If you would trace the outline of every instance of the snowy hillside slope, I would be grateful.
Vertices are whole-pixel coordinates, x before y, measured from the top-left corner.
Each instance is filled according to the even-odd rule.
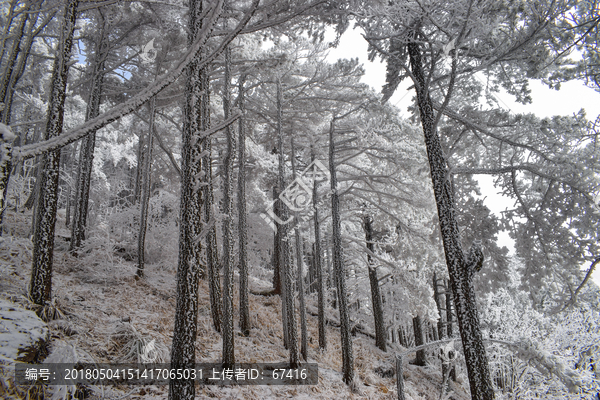
[[[53,281],[53,301],[60,318],[49,322],[51,336],[48,360],[65,359],[106,363],[137,362],[142,344],[154,340],[160,361],[168,362],[172,335],[175,304],[175,261],[168,267],[164,263],[147,265],[144,280],[135,280],[135,265],[113,254],[111,249],[94,248],[76,258],[63,251],[56,251]],[[317,318],[308,315],[309,361],[319,363],[319,384],[312,386],[287,386],[197,387],[197,398],[244,399],[397,399],[395,377],[381,377],[374,371],[378,366],[392,367],[394,358],[392,351],[385,353],[375,347],[373,339],[360,334],[353,338],[355,349],[355,364],[359,381],[357,392],[353,392],[341,381],[341,355],[339,331],[330,325],[327,330],[328,347],[325,352],[318,352]],[[288,360],[288,353],[282,345],[281,305],[279,296],[251,295],[250,302],[252,329],[249,337],[235,334],[236,362],[282,362]],[[25,307],[32,308],[26,297],[31,261],[31,243],[27,237],[5,236],[0,248],[2,298]],[[220,362],[222,338],[212,327],[207,281],[201,281],[198,323],[197,362]],[[433,367],[423,368],[405,364],[404,370],[406,399],[440,399],[441,373]],[[92,387],[87,391],[88,398],[107,399],[127,398],[138,399],[167,399],[168,386],[124,386]],[[0,398],[23,398],[26,388],[12,386],[10,362],[4,359],[0,366],[2,373],[0,388]],[[445,399],[463,400],[469,398],[463,387],[452,382],[452,391]],[[40,388],[48,399],[53,392],[61,399],[68,387]],[[255,278],[251,282],[251,290],[261,291],[270,284]],[[6,219],[19,224],[29,220],[17,215],[9,215]],[[26,229],[13,228],[13,232],[24,236]],[[238,304],[237,292],[234,304]]]

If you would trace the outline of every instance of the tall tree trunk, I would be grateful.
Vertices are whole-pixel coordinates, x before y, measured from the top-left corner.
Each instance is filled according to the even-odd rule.
[[[70,251],[74,254],[85,239],[85,230],[87,222],[89,200],[96,134],[96,130],[81,141],[79,161],[75,197],[75,207],[71,232]],[[107,23],[100,13],[102,24],[102,28],[95,55],[90,94],[86,112],[86,121],[94,118],[99,115],[103,85],[105,62],[109,48],[108,41]]]
[[[288,240],[289,227],[285,223],[278,226],[280,233],[281,246],[279,255],[280,263],[283,293],[282,300],[282,310],[284,330],[284,338],[287,332],[287,346],[289,353],[290,366],[293,368],[298,365],[299,359],[297,339],[293,286],[292,279],[291,256],[291,249]],[[277,83],[277,122],[278,144],[278,186],[282,192],[285,188],[285,176],[282,117],[282,106],[283,104],[281,82],[278,78]],[[287,221],[289,217],[289,211],[287,205],[280,201],[281,220]]]
[[[414,77],[415,88],[428,156],[432,182],[436,201],[447,266],[453,291],[457,315],[468,373],[472,399],[477,400],[488,400],[494,398],[486,352],[483,343],[472,280],[472,274],[475,267],[474,262],[481,257],[471,257],[467,260],[462,250],[457,222],[454,212],[454,201],[446,163],[435,125],[435,117],[431,98],[428,91],[423,69],[420,45],[412,41],[408,46],[411,70]],[[475,256],[481,254],[476,247],[472,247],[471,253]]]
[[[320,230],[319,211],[317,207],[317,181],[313,179],[313,190],[312,194],[313,208],[314,236],[315,236],[314,255],[314,264],[316,273],[318,300],[318,320],[319,342],[319,348],[325,350],[327,346],[326,338],[325,313],[325,298],[323,276],[323,268],[321,254],[321,245]],[[314,151],[311,146],[311,162],[315,161]]]
[[[202,140],[202,149],[205,154],[203,161],[203,171],[207,182],[203,189],[205,199],[204,208],[205,222],[210,225],[206,237],[206,251],[207,273],[209,284],[209,293],[211,305],[211,311],[214,329],[218,332],[222,332],[222,306],[221,289],[220,268],[218,252],[215,219],[216,218],[213,214],[213,204],[214,200],[212,172],[212,137],[207,137]],[[202,129],[206,131],[210,128],[210,80],[208,66],[201,71],[202,95],[202,110],[203,114],[202,123]]]
[[[235,136],[230,125],[225,129],[227,146],[224,161],[223,210],[223,273],[224,277],[223,288],[223,329],[222,333],[223,355],[222,361],[224,366],[233,368],[235,361],[233,293],[234,285],[234,249],[233,226],[233,166],[235,155]],[[230,115],[230,74],[231,50],[229,46],[225,49],[225,64],[223,98],[224,117],[227,121]]]
[[[199,261],[195,256],[201,249],[201,242],[196,240],[196,233],[202,225],[202,214],[203,196],[206,192],[199,189],[201,185],[202,160],[201,156],[202,144],[199,139],[203,121],[202,98],[203,85],[199,57],[196,57],[187,69],[187,77],[185,86],[186,96],[184,111],[184,124],[182,132],[182,143],[181,186],[179,251],[177,275],[177,292],[174,329],[171,353],[171,368],[194,368],[196,359],[195,348],[197,333]],[[191,0],[189,5],[188,46],[192,45],[197,38],[203,25],[202,14],[202,0]],[[191,379],[183,380],[174,379],[169,381],[169,400],[193,400],[195,396],[195,382]]]
[[[44,305],[51,297],[53,255],[57,205],[60,158],[60,150],[56,150],[45,153],[42,158],[42,167],[40,177],[40,188],[38,196],[34,231],[32,272],[29,292],[30,298],[35,304]],[[65,99],[69,64],[77,14],[78,0],[68,0],[65,6],[57,56],[54,63],[46,129],[44,136],[45,140],[58,136],[62,132]]]
[[[282,295],[281,284],[281,277],[280,258],[279,256],[281,248],[281,242],[280,238],[281,234],[281,230],[278,228],[274,233],[273,256],[273,295]],[[280,208],[280,202],[278,198],[280,192],[277,185],[274,185],[273,190],[273,211],[275,215],[279,217],[280,215],[279,206]]]
[[[245,183],[246,179],[245,170],[245,142],[244,117],[239,119],[238,134],[238,217],[239,247],[239,282],[240,320],[239,325],[241,333],[245,336],[249,336],[250,332],[249,297],[248,274],[247,247],[247,215]],[[245,76],[241,76],[238,83],[238,106],[242,113],[244,113],[244,90]]]
[[[379,282],[377,276],[377,271],[373,263],[371,252],[374,253],[373,233],[372,224],[372,216],[364,214],[363,217],[363,227],[365,234],[366,245],[369,252],[367,252],[367,263],[371,292],[376,339],[376,346],[383,351],[386,351],[386,336],[381,297],[379,289]]]
[[[339,196],[337,190],[337,182],[335,166],[335,147],[334,138],[335,116],[330,123],[329,140],[329,157],[330,179],[332,194],[332,212],[333,244],[333,273],[337,288],[337,301],[339,305],[340,324],[342,355],[342,367],[343,379],[345,383],[351,384],[354,378],[353,353],[348,309],[342,248],[341,227],[339,208]]]
[[[136,275],[140,278],[144,277],[145,257],[145,241],[147,226],[148,209],[150,196],[152,163],[153,141],[153,134],[155,114],[155,104],[156,100],[154,97],[149,104],[150,114],[147,138],[147,144],[144,157],[143,156],[144,161],[142,181],[142,187],[140,199],[140,222],[138,236],[138,265]]]
[[[304,360],[308,361],[307,338],[306,311],[303,282],[304,278],[303,269],[303,252],[300,233],[299,231],[298,224],[296,224],[295,231],[296,258],[297,262],[297,288],[299,295],[299,300],[301,327],[301,354]],[[295,181],[297,176],[296,174],[295,151],[294,141],[292,135],[291,142],[291,154],[293,178]],[[296,221],[298,221],[298,217],[296,214]]]

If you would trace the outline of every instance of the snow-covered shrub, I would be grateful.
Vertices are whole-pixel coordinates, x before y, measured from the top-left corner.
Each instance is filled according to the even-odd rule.
[[[169,349],[162,341],[155,338],[149,334],[140,332],[130,323],[120,323],[111,335],[112,342],[114,343],[117,354],[116,362],[157,363],[165,363],[169,361],[170,357]]]
[[[535,398],[556,399],[579,399],[596,393],[600,387],[598,369],[600,361],[600,317],[597,310],[583,306],[566,310],[551,317],[543,315],[532,308],[528,294],[513,287],[488,294],[483,300],[480,314],[485,336],[512,344],[507,346],[496,343],[488,347],[492,380],[500,392],[498,399],[531,399]]]

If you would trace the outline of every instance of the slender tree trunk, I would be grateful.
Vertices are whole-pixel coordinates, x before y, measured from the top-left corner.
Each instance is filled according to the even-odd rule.
[[[71,224],[71,212],[73,200],[72,197],[72,183],[68,183],[66,191],[66,207],[65,226],[68,228]],[[69,157],[69,167],[67,175],[70,177],[72,177],[77,167],[77,163],[75,161],[77,153],[77,143],[71,145],[71,151]]]
[[[444,286],[446,310],[446,332],[448,337],[453,337],[453,323],[452,300],[452,293],[447,279],[444,279]],[[450,373],[450,378],[454,381],[456,381],[456,368],[452,365]]]
[[[16,78],[19,73],[19,64],[15,67],[15,63],[21,50],[20,46],[26,23],[30,15],[33,15],[34,20],[37,20],[37,14],[31,14],[27,12],[23,12],[20,16],[17,25],[13,31],[13,42],[6,63],[4,63],[4,70],[0,80],[0,122],[8,126],[10,122],[10,111],[12,100],[12,93],[8,91],[12,78]],[[12,165],[11,161],[12,155],[12,141],[2,140],[2,164],[1,168],[4,170],[0,176],[0,236],[2,236],[2,224],[4,212],[6,205],[6,199],[7,191]],[[12,3],[7,20],[7,25],[3,31],[5,32],[2,38],[1,54],[0,59],[3,59],[5,48],[5,41],[12,23],[15,3]],[[39,1],[34,4],[27,3],[26,8],[33,11],[39,7]],[[36,24],[30,22],[30,26]]]
[[[185,86],[186,96],[184,111],[184,124],[182,132],[182,146],[180,220],[179,251],[177,275],[177,293],[174,329],[171,354],[171,368],[194,368],[196,359],[195,348],[197,333],[199,261],[195,256],[201,249],[201,241],[196,239],[196,233],[202,225],[202,208],[205,191],[199,189],[201,185],[202,160],[201,156],[202,144],[198,138],[203,124],[202,95],[203,86],[201,69],[198,62],[201,56],[197,56],[187,69],[187,77]],[[193,400],[195,396],[195,383],[193,379],[174,379],[169,381],[169,400]],[[200,32],[203,23],[202,16],[202,0],[191,0],[189,5],[188,46],[192,46]],[[203,176],[205,181],[209,177]]]
[[[279,228],[274,232],[273,257],[273,295],[282,295],[281,282],[281,275],[280,260],[279,256],[281,248],[281,239],[280,241],[281,232]],[[273,188],[273,211],[279,218],[280,216],[279,206],[280,202],[278,198],[279,194],[279,190],[276,184]]]
[[[205,154],[203,161],[203,171],[207,182],[203,190],[205,198],[204,209],[205,220],[207,224],[210,224],[206,238],[206,252],[207,272],[209,283],[209,293],[211,305],[211,311],[214,328],[218,332],[222,332],[222,307],[221,288],[220,271],[217,241],[215,218],[213,214],[213,204],[214,200],[212,172],[212,141],[211,137],[205,137],[202,142],[202,149]],[[210,127],[210,80],[208,70],[208,66],[201,71],[202,95],[202,110],[203,114],[202,123],[202,129],[207,131]]]
[[[145,258],[145,242],[150,194],[151,184],[152,159],[153,145],[153,134],[155,114],[155,104],[156,100],[154,97],[149,104],[150,114],[147,138],[147,144],[144,157],[144,161],[142,181],[142,187],[140,199],[140,221],[138,237],[138,265],[136,273],[137,277],[141,278],[144,276]]]
[[[303,270],[303,253],[301,239],[298,225],[296,225],[295,230],[296,259],[297,261],[297,288],[299,295],[299,300],[301,327],[301,354],[304,360],[308,361],[307,338],[306,311],[303,282],[304,277]],[[292,135],[291,142],[291,154],[293,178],[295,180],[297,176],[296,174],[295,151],[294,141]],[[298,222],[298,217],[296,214],[296,219]]]
[[[247,246],[247,216],[245,183],[246,179],[245,170],[245,142],[244,117],[239,119],[238,134],[238,217],[239,245],[239,269],[240,281],[239,286],[240,316],[240,321],[239,325],[241,333],[245,336],[249,336],[250,332],[249,298],[248,275]],[[244,112],[244,90],[245,76],[241,76],[238,83],[238,106],[242,113]]]
[[[31,14],[25,31],[28,32],[23,47],[20,51],[19,57],[17,63],[12,72],[9,80],[4,99],[5,106],[4,113],[2,115],[1,121],[7,125],[10,125],[11,115],[11,111],[15,89],[17,84],[21,77],[25,69],[30,52],[35,38],[53,18],[56,12],[50,12],[36,29],[35,26],[39,16],[39,10],[43,2],[41,1],[36,1],[30,9]],[[2,102],[1,97],[0,102]]]
[[[313,207],[314,237],[315,235],[314,256],[314,266],[316,274],[318,298],[318,320],[319,342],[319,348],[325,350],[327,346],[326,338],[325,313],[325,298],[322,266],[321,251],[320,225],[319,216],[319,211],[317,207],[317,181],[313,180],[313,191],[312,195]],[[315,158],[313,149],[311,147],[311,162],[313,162]]]
[[[223,357],[222,361],[224,366],[233,368],[235,361],[234,328],[233,292],[234,286],[234,249],[233,226],[233,166],[235,155],[235,136],[230,125],[226,129],[226,138],[227,146],[224,161],[223,214],[223,271],[224,276],[223,289],[223,329],[222,333],[223,353]],[[224,85],[223,106],[225,119],[228,119],[230,115],[230,74],[231,50],[228,46],[225,50],[225,64]]]
[[[22,12],[15,27],[12,31],[13,40],[12,41],[12,45],[8,53],[7,59],[4,63],[4,69],[0,81],[0,102],[5,103],[5,100],[11,76],[13,74],[16,61],[21,50],[20,46],[22,39],[24,36],[24,30],[30,14],[29,12]],[[27,11],[31,10],[32,5],[29,1],[25,7]],[[5,123],[4,112],[2,113],[2,122]]]
[[[144,138],[144,134],[141,132],[138,139],[138,146],[136,155],[137,163],[135,175],[134,190],[132,198],[132,204],[138,204],[141,195],[142,187],[143,166],[145,165],[145,153],[144,149],[146,145]]]
[[[291,261],[291,249],[288,240],[289,227],[285,224],[281,224],[278,228],[280,232],[281,246],[279,257],[280,261],[283,294],[282,299],[282,313],[285,317],[283,322],[284,328],[284,336],[287,331],[287,346],[289,353],[290,366],[293,368],[298,365],[299,360],[295,311]],[[279,189],[283,191],[285,188],[285,177],[283,139],[282,114],[282,93],[281,82],[278,78],[277,83],[277,122],[278,144],[278,166],[279,170],[278,183]],[[288,208],[282,201],[280,204],[281,219],[286,222],[289,217],[289,213]]]
[[[363,217],[363,227],[365,234],[366,245],[369,252],[367,252],[368,272],[370,284],[373,310],[374,322],[376,337],[376,346],[383,351],[386,351],[385,328],[381,298],[379,290],[379,282],[377,276],[377,271],[373,263],[371,253],[374,253],[373,233],[372,224],[372,217],[365,214]]]
[[[33,246],[33,261],[29,295],[31,300],[37,305],[44,305],[51,297],[53,256],[59,179],[60,150],[56,150],[45,153],[42,158],[42,167],[40,177],[41,183],[37,202]],[[77,15],[78,0],[68,0],[65,6],[58,51],[54,64],[51,82],[52,84],[49,102],[48,116],[44,138],[46,140],[59,135],[62,130],[67,81],[71,50]]]
[[[423,70],[420,45],[412,41],[408,46],[411,68],[414,80],[418,104],[427,150],[432,181],[438,212],[447,265],[454,296],[456,310],[468,373],[472,399],[477,400],[489,400],[494,398],[486,352],[483,343],[472,280],[472,266],[467,261],[461,247],[458,226],[454,213],[454,201],[446,163],[435,125],[435,117]]]
[[[345,279],[345,273],[343,259],[341,233],[341,226],[339,208],[339,196],[337,190],[337,182],[335,166],[335,151],[334,136],[335,118],[330,122],[329,141],[329,157],[330,179],[332,194],[332,217],[333,239],[333,274],[335,278],[337,289],[337,301],[339,305],[340,324],[342,355],[342,367],[343,379],[345,383],[350,384],[354,379],[354,372],[352,342],[351,338]]]
[[[441,339],[446,337],[446,322],[445,313],[443,307],[445,300],[444,298],[445,294],[439,291],[440,286],[439,281],[435,272],[434,271],[433,280],[434,300],[439,313],[439,317],[437,325],[438,337]]]
[[[15,17],[15,8],[19,1],[17,0],[11,0],[6,18],[6,24],[3,28],[2,33],[0,39],[0,65],[4,61],[4,57],[6,48],[6,40],[10,37],[9,32],[13,21]]]
[[[74,254],[85,239],[85,230],[87,222],[89,200],[96,134],[96,130],[82,140],[80,148],[79,162],[75,195],[75,207],[71,232],[70,251]],[[94,63],[90,95],[86,112],[86,121],[94,118],[99,115],[103,85],[105,62],[109,47],[108,44],[108,38],[107,25],[101,15],[102,27],[100,37],[97,45]]]

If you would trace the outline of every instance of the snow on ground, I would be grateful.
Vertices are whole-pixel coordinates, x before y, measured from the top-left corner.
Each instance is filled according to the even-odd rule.
[[[176,291],[175,282],[176,262],[147,265],[144,280],[135,280],[135,266],[102,247],[75,258],[62,251],[55,252],[53,283],[54,304],[64,313],[64,319],[49,322],[51,338],[49,359],[77,358],[82,361],[91,359],[96,362],[113,363],[126,360],[136,362],[136,350],[139,344],[155,340],[160,357],[167,361],[171,345]],[[328,325],[327,332],[328,348],[323,353],[318,350],[317,318],[307,315],[309,361],[319,363],[319,384],[312,386],[197,386],[197,398],[244,399],[397,399],[395,377],[382,378],[373,371],[379,365],[393,365],[393,352],[384,353],[375,347],[373,340],[360,334],[353,338],[356,374],[359,383],[357,392],[351,392],[341,379],[341,354],[339,330]],[[236,362],[285,362],[289,357],[282,344],[281,304],[279,296],[251,295],[250,304],[252,329],[249,337],[235,336]],[[1,267],[0,286],[3,290],[0,297],[27,306],[26,291],[31,265],[31,242],[25,236],[26,228],[13,228],[13,232],[19,236],[8,236],[0,245]],[[197,362],[220,362],[222,338],[212,327],[207,281],[200,281],[199,297]],[[426,368],[404,365],[406,399],[440,399],[441,375],[434,367]],[[92,398],[116,399],[127,395],[133,399],[166,399],[168,386],[123,386],[92,388]],[[469,398],[460,385],[453,384],[454,392],[447,399],[463,400]],[[270,283],[251,279],[251,290],[262,291],[269,288]],[[0,375],[0,398],[7,384]],[[240,303],[236,294],[234,305]]]

